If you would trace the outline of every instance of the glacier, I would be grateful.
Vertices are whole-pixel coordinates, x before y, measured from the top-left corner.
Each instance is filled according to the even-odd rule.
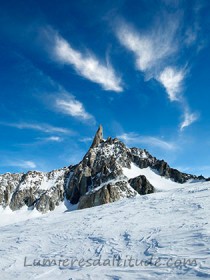
[[[179,279],[210,279],[210,238],[209,209],[210,182],[198,182],[186,187],[182,185],[167,191],[161,191],[148,195],[135,197],[128,199],[122,199],[116,202],[82,210],[73,211],[72,206],[64,203],[57,207],[55,211],[44,214],[38,213],[31,215],[25,216],[25,220],[21,220],[21,215],[16,215],[17,219],[9,220],[13,217],[8,213],[0,219],[1,241],[0,251],[1,257],[0,271],[2,279],[53,279],[72,279],[76,280],[83,279],[110,279],[114,280],[121,279],[157,280],[168,279],[174,280]],[[6,217],[7,223],[3,222]]]

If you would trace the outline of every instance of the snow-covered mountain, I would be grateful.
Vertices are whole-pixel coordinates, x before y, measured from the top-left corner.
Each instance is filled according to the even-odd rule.
[[[181,172],[172,168],[163,160],[159,160],[149,154],[146,150],[135,148],[127,148],[120,140],[109,138],[104,141],[102,127],[100,126],[97,132],[90,148],[79,164],[44,173],[43,172],[31,171],[25,174],[13,174],[7,173],[0,176],[0,203],[1,207],[5,208],[9,207],[13,211],[18,210],[25,206],[31,209],[35,209],[43,213],[53,210],[66,199],[73,204],[78,204],[79,209],[91,207],[116,201],[127,196],[127,198],[151,193],[161,190],[178,187],[182,184],[189,185],[196,181],[205,181],[205,177],[199,177]]]
[[[183,173],[170,167],[165,161],[157,159],[144,150],[135,148],[128,148],[118,139],[103,139],[102,128],[100,126],[90,148],[79,164],[52,171],[47,173],[31,171],[26,174],[6,174],[0,175],[0,229],[1,233],[0,244],[0,278],[7,280],[15,279],[20,280],[41,279],[102,280],[187,280],[210,279],[210,233],[209,212],[210,183],[208,179]]]
[[[209,212],[210,182],[192,184],[186,187],[173,188],[164,192],[158,192],[148,195],[141,196],[139,195],[129,199],[123,199],[116,202],[92,208],[74,211],[67,210],[62,204],[53,211],[43,214],[35,210],[31,211],[23,218],[26,213],[23,209],[12,212],[8,209],[1,213],[0,226],[1,237],[0,242],[0,278],[6,280],[16,279],[21,280],[32,280],[36,279],[47,280],[69,279],[78,280],[160,280],[164,279],[171,280],[201,280],[210,278],[210,233]]]
[[[30,171],[25,174],[13,174],[7,173],[0,176],[0,204],[4,208],[8,207],[13,211],[21,209],[23,206],[27,206],[30,209],[36,208],[38,211],[45,212],[49,210],[54,210],[64,198],[64,187],[68,179],[69,173],[69,168],[61,168],[63,169],[55,170],[49,172],[43,173],[45,172]]]

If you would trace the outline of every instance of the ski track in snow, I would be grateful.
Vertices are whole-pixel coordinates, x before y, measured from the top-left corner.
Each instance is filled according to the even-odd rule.
[[[114,203],[83,210],[73,211],[66,211],[64,205],[54,211],[43,215],[39,214],[26,217],[24,221],[13,220],[9,221],[10,215],[4,216],[4,212],[0,217],[6,217],[8,225],[5,225],[4,219],[0,220],[1,237],[0,242],[0,278],[5,280],[18,279],[50,279],[55,280],[62,279],[66,280],[70,279],[77,280],[88,279],[92,280],[99,279],[123,280],[128,279],[150,280],[203,279],[210,279],[210,239],[209,212],[210,182],[190,184],[164,192],[159,192],[144,196],[140,196],[130,199],[124,199]],[[49,258],[58,260],[72,258],[83,259],[97,259],[101,256],[101,260],[117,258],[126,259],[127,255],[135,259],[142,260],[148,260],[153,256],[156,260],[159,256],[163,261],[170,258],[177,259],[191,259],[196,258],[197,265],[178,267],[136,266],[132,267],[102,266],[80,267],[77,263],[73,267],[55,266],[46,267],[24,266],[24,257],[27,257],[27,263],[31,263],[35,259]]]

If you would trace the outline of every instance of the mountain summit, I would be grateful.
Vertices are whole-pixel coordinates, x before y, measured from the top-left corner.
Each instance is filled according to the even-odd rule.
[[[99,145],[101,141],[102,143],[103,139],[103,130],[102,125],[100,125],[95,135],[94,139],[92,143],[91,148],[93,148]]]
[[[125,144],[118,139],[109,137],[105,140],[103,138],[103,127],[100,125],[93,140],[92,144],[82,160],[77,165],[66,167],[48,172],[29,171],[28,173],[12,174],[8,173],[0,175],[0,205],[4,208],[8,207],[15,211],[25,206],[31,209],[35,208],[39,211],[44,213],[53,210],[66,199],[72,204],[78,204],[79,209],[95,206],[116,201],[122,198],[128,198],[152,193],[158,191],[163,191],[172,188],[176,188],[183,184],[187,186],[196,181],[203,181],[208,180],[203,177],[184,173],[172,168],[163,160],[158,160],[150,154],[144,149],[126,147]]]

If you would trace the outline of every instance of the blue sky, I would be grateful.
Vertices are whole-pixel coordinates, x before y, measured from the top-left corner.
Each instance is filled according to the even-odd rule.
[[[209,40],[210,26],[210,1],[147,0],[113,1],[80,0],[76,1],[52,0],[54,1],[42,0],[14,1],[1,2],[0,19],[0,92],[1,96],[0,111],[0,173],[9,172],[25,172],[31,169],[46,171],[76,163],[81,160],[88,148],[99,124],[103,125],[105,138],[109,136],[121,138],[128,146],[145,148],[156,157],[167,160],[170,165],[183,171],[200,175],[210,176],[210,115],[209,111],[210,91],[210,44]]]

